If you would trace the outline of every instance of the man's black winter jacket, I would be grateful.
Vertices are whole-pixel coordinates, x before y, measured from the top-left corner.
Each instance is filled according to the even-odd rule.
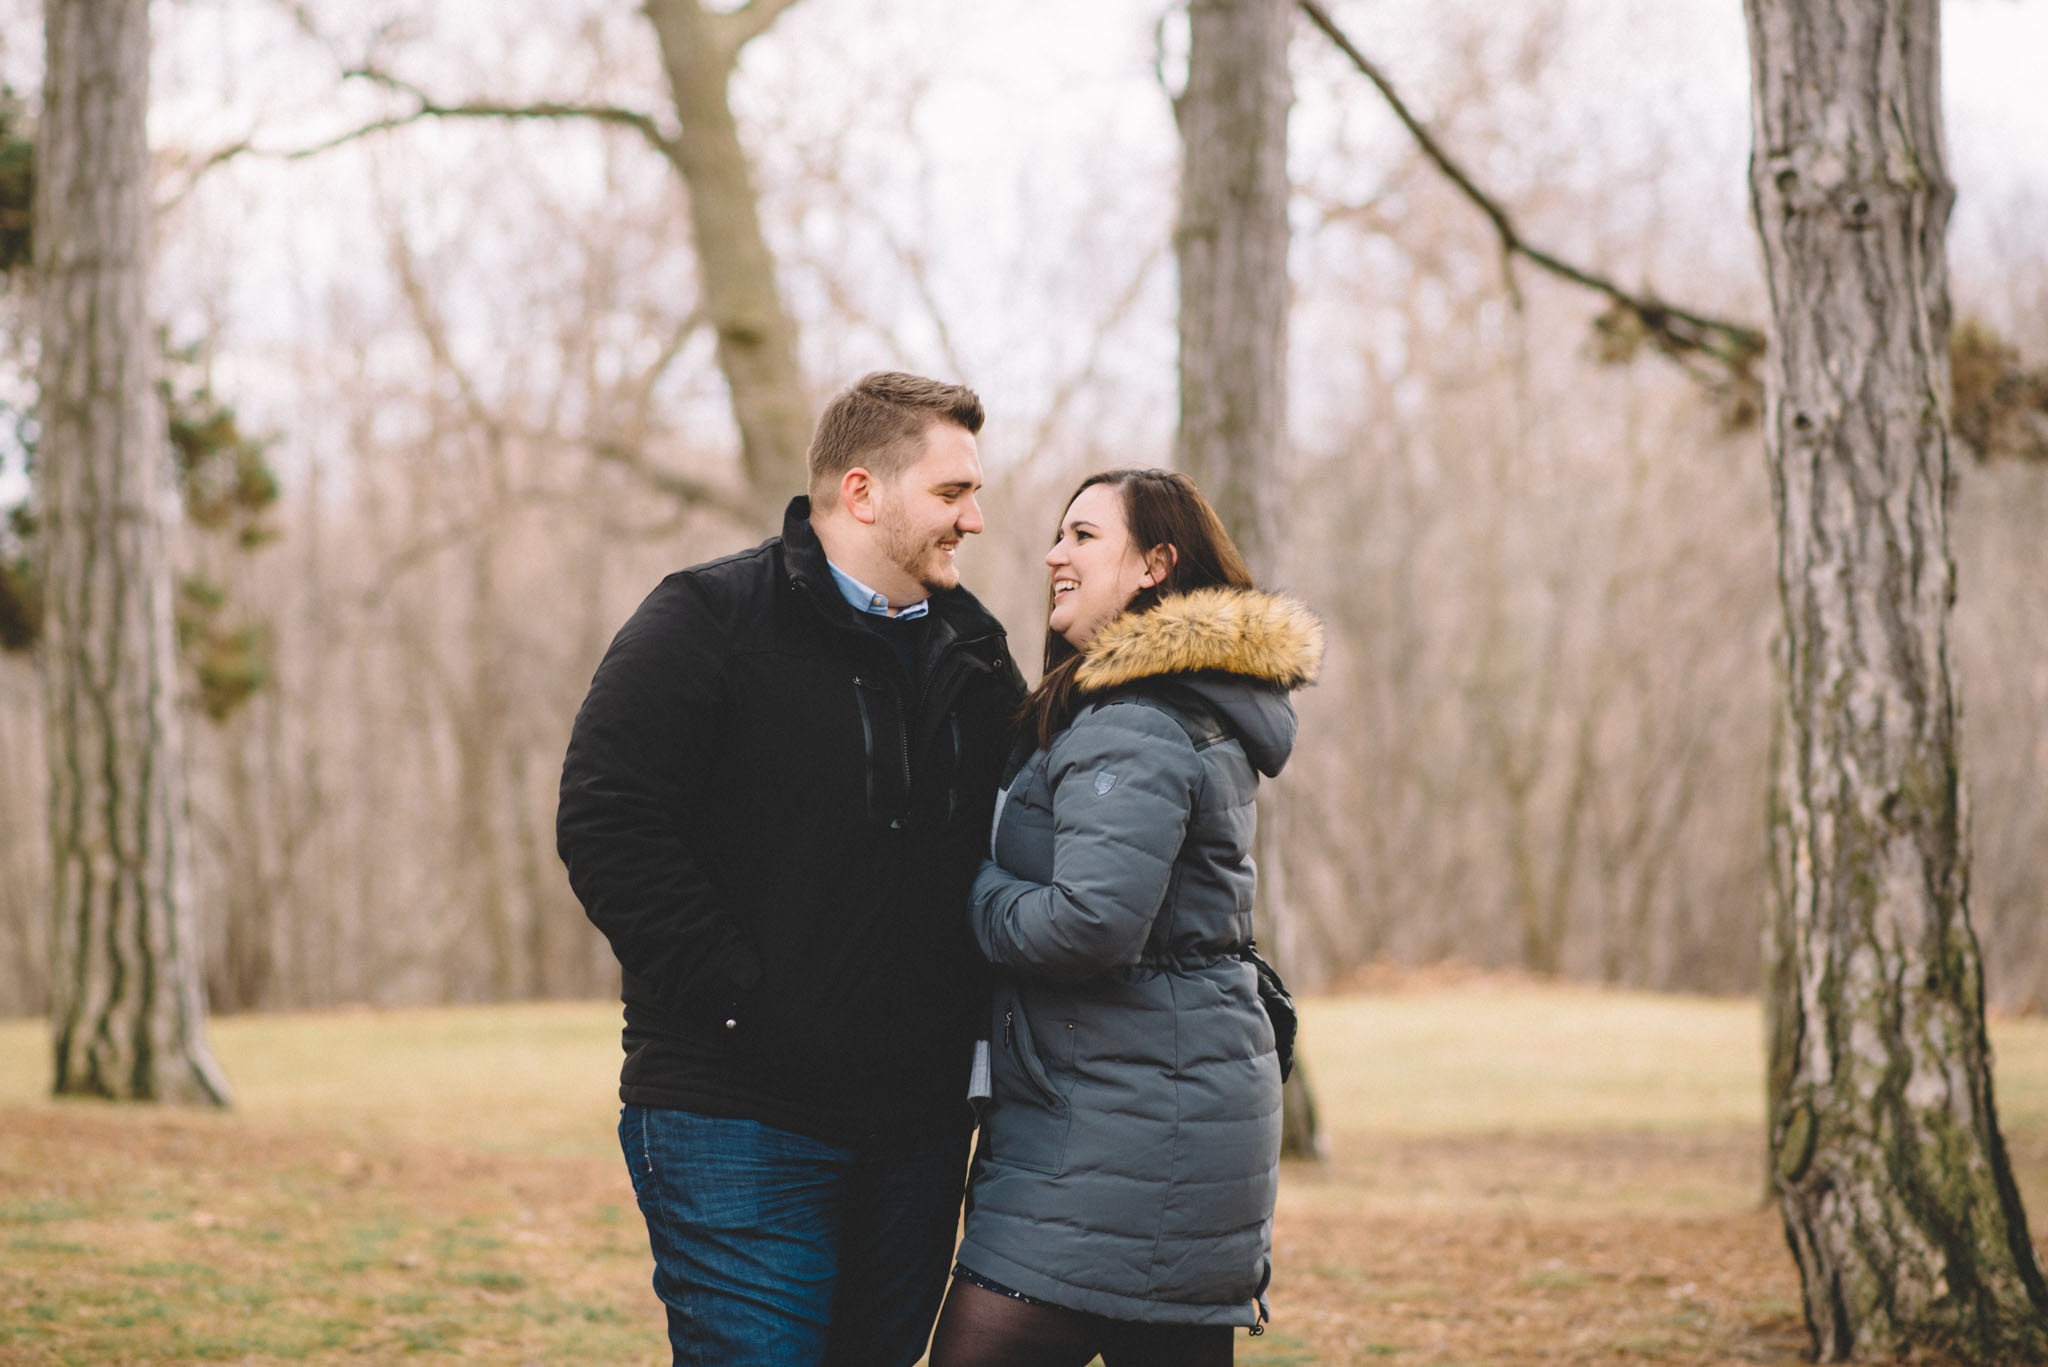
[[[963,588],[934,594],[913,682],[890,647],[839,594],[801,497],[788,506],[782,535],[751,550],[672,574],[650,594],[612,642],[576,719],[561,782],[557,843],[575,892],[622,962],[625,1023],[624,1102],[746,1118],[838,1141],[964,1119],[968,1062],[983,1000],[983,975],[967,929],[966,894],[985,849],[1009,719],[1023,689],[999,623]]]

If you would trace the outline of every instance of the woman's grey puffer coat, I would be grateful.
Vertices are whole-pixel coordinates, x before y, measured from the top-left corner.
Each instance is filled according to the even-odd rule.
[[[1251,1325],[1262,1315],[1280,1140],[1280,1082],[1272,1037],[1251,966],[1237,955],[1252,936],[1254,799],[1259,774],[1277,775],[1292,748],[1297,719],[1285,692],[1312,679],[1322,651],[1320,623],[1291,599],[1221,588],[1166,599],[1148,613],[1123,615],[1097,633],[1077,676],[1083,704],[1070,725],[1025,763],[1000,804],[993,854],[972,888],[971,927],[997,974],[991,1033],[992,1085],[958,1261],[971,1272],[1044,1302],[1126,1321]]]

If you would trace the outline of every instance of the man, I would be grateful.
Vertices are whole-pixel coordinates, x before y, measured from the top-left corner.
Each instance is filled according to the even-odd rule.
[[[946,1281],[965,1173],[971,1112],[965,1099],[984,995],[967,928],[966,892],[985,850],[1007,722],[1023,690],[1000,625],[959,582],[954,552],[980,528],[979,400],[972,390],[899,373],[873,373],[833,398],[809,451],[809,495],[790,502],[781,534],[753,549],[675,573],[653,591],[613,640],[576,720],[562,776],[557,843],[577,895],[622,962],[625,1017],[620,1140],[647,1224],[676,1363],[908,1367],[922,1354]]]

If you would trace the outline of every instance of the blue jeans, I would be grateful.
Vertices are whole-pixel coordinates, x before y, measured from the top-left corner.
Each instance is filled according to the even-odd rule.
[[[910,1367],[924,1351],[946,1285],[966,1176],[967,1131],[848,1148],[745,1120],[710,1117],[678,1110],[625,1106],[620,1115],[619,1138],[655,1255],[654,1289],[666,1307],[674,1364],[686,1367]]]

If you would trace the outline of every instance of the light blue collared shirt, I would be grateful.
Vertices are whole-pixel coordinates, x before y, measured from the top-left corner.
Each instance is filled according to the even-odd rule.
[[[848,603],[860,612],[903,620],[913,619],[926,615],[929,610],[929,598],[910,604],[892,614],[886,596],[876,592],[829,561],[828,565],[837,586]]]

